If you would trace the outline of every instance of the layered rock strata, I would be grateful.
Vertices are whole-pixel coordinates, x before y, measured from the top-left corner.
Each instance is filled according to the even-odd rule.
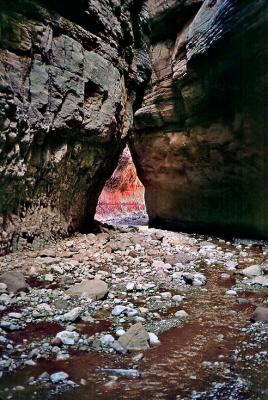
[[[37,247],[47,239],[79,230],[86,231],[93,219],[98,197],[106,180],[115,168],[120,154],[125,145],[127,133],[132,123],[132,109],[137,107],[142,97],[150,66],[147,49],[147,12],[142,1],[130,0],[122,2],[115,0],[83,1],[76,2],[47,0],[22,0],[17,2],[1,2],[0,27],[0,178],[0,254],[30,245]]]
[[[152,35],[152,45],[151,54],[153,66],[152,78],[145,96],[143,106],[135,114],[135,130],[132,140],[132,150],[140,178],[146,187],[145,198],[151,225],[194,231],[267,238],[268,232],[267,104],[267,39],[268,14],[266,1],[238,0],[174,1],[150,0]]]
[[[134,214],[146,214],[144,198],[144,188],[137,176],[136,169],[133,163],[131,155],[128,147],[126,147],[119,159],[118,165],[111,178],[107,181],[99,198],[95,218],[98,220],[104,220],[130,216]]]

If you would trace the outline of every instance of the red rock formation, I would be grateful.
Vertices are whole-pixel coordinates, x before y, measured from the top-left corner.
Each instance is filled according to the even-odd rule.
[[[107,181],[99,199],[95,219],[102,220],[116,218],[140,212],[145,213],[144,191],[144,187],[137,176],[136,169],[133,163],[129,149],[126,146],[119,160],[118,165],[111,178]]]

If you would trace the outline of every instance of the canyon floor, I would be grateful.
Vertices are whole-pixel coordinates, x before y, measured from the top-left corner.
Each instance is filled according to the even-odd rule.
[[[0,305],[0,341],[1,361],[0,399],[43,399],[86,400],[95,399],[238,399],[268,399],[268,334],[267,315],[253,313],[257,307],[268,306],[268,263],[268,243],[237,239],[230,241],[219,238],[150,229],[146,226],[113,226],[102,224],[98,234],[78,235],[55,243],[43,250],[9,254],[0,259]]]

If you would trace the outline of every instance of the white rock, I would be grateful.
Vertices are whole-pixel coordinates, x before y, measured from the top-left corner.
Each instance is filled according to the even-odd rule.
[[[268,287],[268,279],[267,275],[263,276],[259,276],[252,279],[250,283],[253,284],[257,284],[263,286]]]
[[[135,283],[133,282],[129,282],[128,284],[127,282],[126,289],[128,291],[133,291],[135,286]]]
[[[7,339],[3,336],[0,335],[0,343],[2,344],[7,342]]]
[[[182,302],[183,300],[183,296],[179,295],[174,295],[172,298],[173,301],[178,302]]]
[[[83,311],[82,307],[76,307],[71,310],[63,315],[62,317],[64,321],[68,321],[72,322],[76,320],[81,314]]]
[[[151,272],[151,268],[144,268],[141,270],[142,274],[147,274]]]
[[[225,263],[225,267],[229,270],[235,270],[237,268],[238,264],[236,261],[230,261],[232,260],[228,261]]]
[[[143,285],[143,289],[145,290],[149,290],[154,288],[157,286],[153,283],[147,283]]]
[[[68,379],[69,377],[70,376],[66,373],[62,371],[61,372],[57,372],[50,375],[50,380],[54,383],[58,383]]]
[[[178,311],[174,314],[176,318],[186,318],[188,317],[188,313],[184,310],[180,310]]]
[[[130,307],[128,307],[127,310],[127,316],[132,317],[136,316],[137,314],[138,316],[138,312],[137,310]]]
[[[222,273],[221,275],[220,273],[220,278],[223,279],[228,279],[232,276],[231,275],[226,273]]]
[[[171,270],[172,269],[172,265],[169,263],[165,263],[164,266],[164,270],[167,271]]]
[[[38,274],[38,268],[37,270],[36,266],[31,266],[31,267],[28,273],[30,276],[34,276]]]
[[[37,312],[41,312],[41,313],[45,312],[46,313],[50,313],[52,311],[50,306],[46,303],[42,303],[38,305],[37,306],[36,308]]]
[[[81,317],[82,321],[89,323],[94,323],[95,321],[95,319],[89,314],[87,313],[85,314]]]
[[[184,280],[185,278],[186,283],[189,283],[194,286],[200,286],[205,285],[207,280],[204,274],[202,274],[197,272],[195,273],[184,273],[183,276]]]
[[[201,286],[205,284],[204,282],[197,278],[196,280],[196,277],[193,281],[192,285],[195,286]]]
[[[125,330],[123,329],[119,329],[116,331],[116,335],[119,337],[122,336],[125,332]]]
[[[44,280],[49,282],[53,282],[54,280],[54,278],[52,274],[50,273],[49,273],[45,275]]]
[[[57,355],[56,360],[66,360],[70,358],[70,355],[68,353],[64,352],[58,352]]]
[[[152,332],[148,332],[149,338],[149,342],[151,346],[156,345],[160,343],[160,341],[157,336],[158,335],[156,335]]]
[[[12,389],[15,391],[21,391],[25,390],[25,387],[20,385],[16,386]]]
[[[33,310],[32,315],[34,318],[38,318],[43,314],[35,310]]]
[[[182,272],[175,272],[172,274],[172,278],[175,279],[181,279],[183,274]]]
[[[62,275],[64,272],[64,270],[58,265],[53,265],[51,268],[52,271],[54,272]]]
[[[10,296],[8,294],[4,293],[0,295],[0,302],[2,302],[6,304],[8,304],[11,300]]]
[[[152,268],[157,269],[164,269],[165,265],[166,264],[162,261],[158,260],[154,260],[151,266]]]
[[[7,289],[7,285],[4,283],[0,282],[0,291],[1,293],[6,291]]]
[[[74,241],[68,241],[65,243],[66,247],[68,247],[69,248],[74,246]]]
[[[245,275],[243,276],[251,277],[258,276],[262,275],[262,270],[260,266],[258,265],[252,265],[237,272],[239,273]]]
[[[169,292],[164,292],[160,293],[160,295],[163,299],[167,299],[171,298],[171,293]]]
[[[140,316],[135,316],[134,319],[136,322],[144,322],[145,320],[146,319]]]
[[[73,345],[78,341],[79,335],[77,332],[73,331],[62,331],[57,333],[56,337],[60,339],[63,344],[69,345]]]
[[[127,307],[126,306],[118,305],[117,306],[116,305],[112,311],[112,315],[117,316],[121,315],[121,314],[127,310]]]
[[[234,290],[230,289],[226,291],[225,294],[225,295],[230,296],[236,296],[237,294],[238,293]]]
[[[7,315],[11,318],[19,319],[23,316],[22,315],[21,313],[12,312]]]
[[[36,364],[36,362],[32,360],[26,360],[24,363],[25,365],[30,366],[35,366]]]
[[[107,347],[111,346],[114,342],[115,341],[114,337],[110,334],[105,334],[107,335],[103,335],[100,339],[102,346]]]

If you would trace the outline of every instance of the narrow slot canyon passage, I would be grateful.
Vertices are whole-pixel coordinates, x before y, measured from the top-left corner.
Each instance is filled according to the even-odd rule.
[[[148,225],[148,217],[145,204],[144,195],[145,190],[143,185],[137,175],[136,169],[128,146],[126,146],[118,161],[118,165],[111,178],[106,183],[99,198],[96,212],[95,219],[99,221],[109,223],[115,225]]]
[[[0,0],[0,370],[0,400],[268,400],[268,394],[268,87],[268,29],[268,0],[262,0],[63,0]]]

